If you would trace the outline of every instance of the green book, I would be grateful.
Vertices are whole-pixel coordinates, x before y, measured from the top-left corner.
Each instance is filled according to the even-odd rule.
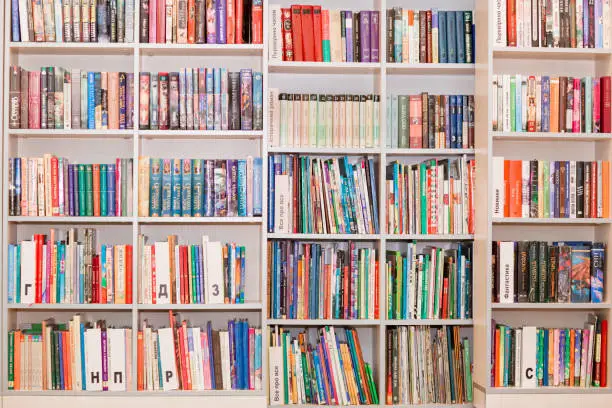
[[[471,366],[470,341],[465,337],[463,340],[464,348],[463,352],[464,362],[464,377],[466,394],[466,398],[467,402],[473,402],[473,390]]]
[[[120,159],[121,173],[121,214],[117,214],[123,216],[129,215],[128,214],[127,210],[128,206],[128,187],[127,183],[128,173],[128,165],[127,167],[128,159]]]
[[[403,301],[403,296],[405,296],[403,276],[403,261],[402,256],[400,251],[395,251],[396,263],[396,274],[397,272],[396,280],[397,284],[396,289],[395,306],[396,314],[395,318],[402,318],[401,314]]]
[[[330,39],[323,39],[322,42],[322,46],[323,62],[331,62],[331,54]]]
[[[515,105],[516,97],[516,77],[511,75],[510,80],[510,117],[511,131],[513,132],[517,131],[516,126],[516,103]]]
[[[370,364],[366,363],[365,364],[365,368],[368,382],[368,386],[370,390],[370,393],[372,397],[372,404],[376,405],[380,403],[379,402],[377,391],[374,380],[372,370]]]
[[[287,361],[287,346],[288,348],[287,340],[290,333],[286,332],[282,337],[282,341],[283,363],[284,387],[284,403],[289,405],[289,383],[290,377],[289,372],[290,368],[289,365],[289,361]]]
[[[397,117],[398,137],[398,142],[399,148],[410,148],[409,134],[410,130],[409,115],[409,95],[398,95],[398,113]]]
[[[15,348],[14,341],[14,331],[10,331],[8,334],[8,374],[7,372],[8,378],[8,389],[13,391],[14,387],[14,346]]]
[[[536,368],[537,384],[539,385],[543,384],[544,362],[544,331],[541,329],[536,329]]]
[[[79,163],[78,168],[78,193],[79,201],[78,205],[79,211],[78,216],[86,216],[85,201],[85,165]]]
[[[310,378],[309,374],[308,365],[306,357],[306,354],[301,352],[300,354],[302,362],[303,374],[304,372],[303,379],[303,386],[304,386],[306,402],[310,404],[312,400],[311,397]]]
[[[86,213],[85,215],[89,216],[93,216],[93,166],[90,164],[85,164],[85,191]]]
[[[108,216],[108,199],[107,195],[108,193],[107,178],[108,166],[105,164],[100,164],[100,216]]]
[[[457,259],[455,256],[455,262],[451,268],[449,275],[449,305],[455,305],[456,278],[457,272],[456,263]],[[455,315],[456,307],[450,307],[449,314],[449,319],[454,319]]]
[[[571,350],[570,333],[571,335],[570,329],[562,329],[565,333],[565,347],[564,354],[565,352],[564,359],[564,381],[565,385],[569,386],[570,370],[570,357],[573,350]]]

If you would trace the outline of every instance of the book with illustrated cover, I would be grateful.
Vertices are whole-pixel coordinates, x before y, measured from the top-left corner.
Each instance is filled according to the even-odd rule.
[[[571,263],[572,267],[571,272],[571,293],[570,300],[575,303],[590,302],[590,294],[591,290],[590,286],[591,280],[590,274],[591,266],[590,249],[583,247],[572,247],[571,258]]]

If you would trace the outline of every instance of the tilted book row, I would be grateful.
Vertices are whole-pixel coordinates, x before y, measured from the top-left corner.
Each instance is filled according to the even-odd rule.
[[[270,312],[271,317],[277,319],[377,319],[379,315],[379,284],[378,280],[379,264],[377,250],[370,248],[358,248],[354,242],[329,244],[308,243],[293,241],[271,241],[267,243],[270,256],[268,277]]]
[[[269,90],[270,114],[270,144],[274,147],[347,147],[362,148],[379,146],[380,134],[380,95],[374,94],[363,95],[335,94],[337,95],[279,93],[278,89],[274,88]]]
[[[246,43],[261,44],[263,40],[263,0],[216,0],[212,1],[200,0],[140,0],[140,43],[216,44],[242,44]]]
[[[534,241],[495,241],[492,247],[493,292],[491,297],[495,303],[602,303],[604,295],[605,263],[606,245],[600,242],[564,241],[551,243]]]
[[[427,326],[412,326],[389,329],[386,333],[386,405],[399,404],[464,404],[473,402],[472,366],[470,342],[467,337],[460,338],[460,328],[456,326],[445,326],[434,328]]]
[[[502,157],[493,157],[493,192],[492,199],[493,217],[546,218],[610,218],[610,161],[589,161],[506,160]]]
[[[109,328],[104,320],[90,323],[84,322],[80,315],[76,315],[67,323],[56,323],[51,320],[46,320],[41,323],[24,325],[21,329],[8,331],[8,389],[30,391],[52,390],[95,391],[126,391],[131,388],[132,366],[133,362],[132,351],[132,328]]]
[[[327,326],[317,330],[316,343],[312,343],[308,332],[303,332],[296,335],[277,327],[273,330],[269,351],[270,405],[304,404],[335,405],[377,405],[379,400],[376,382],[371,365],[364,360],[358,334],[355,329],[344,329],[344,341],[341,341],[334,327]]]
[[[492,360],[491,386],[496,387],[534,388],[541,387],[569,387],[586,388],[607,386],[608,321],[599,319],[591,313],[583,328],[572,327],[566,328],[544,328],[529,326],[513,328],[503,324],[496,324],[493,320],[492,333],[491,362]]]
[[[8,245],[8,303],[25,304],[88,304],[92,303],[103,304],[132,304],[132,268],[133,250],[132,245],[96,245],[95,230],[85,228],[79,242],[76,229],[72,228],[64,233],[52,228],[48,235],[34,234],[33,239],[16,245]]]
[[[184,68],[177,72],[161,72],[157,73],[141,72],[139,78],[140,89],[139,98],[139,128],[157,130],[263,130],[263,77],[261,72],[254,72],[250,69],[243,69],[238,72],[230,72],[225,68]]]
[[[317,157],[294,155],[270,155],[268,167],[268,231],[278,233],[379,234],[377,190],[374,162],[372,158],[357,158],[355,164],[351,164],[348,157],[322,159]]]
[[[201,245],[190,245],[180,244],[176,235],[169,235],[166,241],[158,241],[151,245],[145,245],[145,236],[140,234],[138,243],[139,247],[138,269],[139,273],[139,302],[146,304],[230,304],[245,303],[246,269],[246,247],[238,246],[234,243],[223,244],[220,242],[210,241],[208,236],[202,236]]]
[[[494,75],[491,89],[493,118],[492,130],[507,132],[527,132],[612,133],[611,80],[610,76],[594,77],[571,77],[561,76],[557,77],[516,74],[518,75]]]
[[[70,70],[58,67],[43,67],[38,71],[29,71],[17,66],[10,67],[9,111],[9,129],[131,129],[135,126],[133,122],[134,108],[134,77],[132,73],[118,72],[95,72],[76,69]]]
[[[135,0],[11,0],[11,42],[70,42],[129,43],[134,41],[135,13]]]
[[[387,220],[387,230],[393,234],[474,234],[474,217],[475,159],[468,160],[465,155],[455,159],[433,159],[415,164],[404,164],[396,161],[387,165],[386,172],[387,194],[386,200]]]
[[[274,62],[287,61],[330,62],[379,62],[380,14],[377,10],[352,11],[346,10],[334,10],[324,9],[318,5],[292,5],[286,8],[275,4],[270,6],[270,28],[269,59]]]
[[[422,249],[420,254],[415,242],[407,244],[405,255],[400,251],[386,250],[387,319],[469,319],[472,315],[472,244],[457,244],[455,248],[447,249],[429,246]]]
[[[164,217],[177,216],[188,217],[231,217],[262,216],[262,171],[261,158],[253,158],[249,156],[247,159],[230,160],[184,159],[167,159],[140,157],[139,161],[138,208],[139,216]]]
[[[193,390],[262,390],[262,329],[251,327],[247,320],[229,320],[225,330],[215,330],[209,321],[205,328],[191,327],[186,320],[179,322],[177,316],[170,311],[170,327],[154,329],[146,322],[137,335],[137,389],[150,391]]]
[[[557,0],[540,1],[532,0],[495,0],[495,46],[522,47],[575,48],[610,48],[612,38],[610,33],[611,23],[610,4],[609,0],[575,0],[571,1]]]
[[[132,159],[116,159],[116,163],[104,164],[72,164],[65,158],[46,154],[41,158],[9,158],[8,190],[9,194],[9,216],[128,216],[132,215]]]
[[[387,10],[387,31],[386,35],[387,55],[387,63],[474,63],[475,40],[474,33],[473,15],[472,11],[444,11],[435,9],[427,10],[411,10],[395,7]]]
[[[429,148],[433,149],[454,148],[474,148],[474,95],[431,95],[426,92],[416,95],[387,95],[388,108],[387,117],[388,132],[386,140],[387,148]]]

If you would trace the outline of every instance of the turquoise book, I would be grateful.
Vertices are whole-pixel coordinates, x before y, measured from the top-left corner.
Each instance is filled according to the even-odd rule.
[[[108,166],[105,164],[100,164],[100,216],[108,216],[108,202],[107,191],[108,193],[107,178]]]
[[[171,216],[172,185],[172,159],[163,159],[162,166],[162,187],[161,216]]]
[[[151,158],[150,167],[150,185],[149,202],[150,206],[149,211],[149,215],[154,217],[161,215],[161,187],[162,181],[161,162],[162,160],[158,158]]]
[[[181,216],[182,190],[182,182],[181,159],[173,159],[172,164],[172,186],[171,197],[172,207],[172,216]]]
[[[204,166],[202,159],[194,159],[192,162],[192,212],[194,217],[203,217],[204,174],[203,168]]]
[[[184,159],[181,161],[182,175],[182,187],[181,192],[182,198],[181,202],[182,206],[181,211],[181,215],[184,217],[190,217],[192,214],[192,193],[191,189],[192,185],[192,174],[191,165],[192,167],[191,159]]]

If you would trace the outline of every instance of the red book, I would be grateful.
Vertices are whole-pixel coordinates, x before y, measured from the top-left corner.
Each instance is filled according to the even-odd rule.
[[[600,387],[604,388],[607,387],[607,353],[608,349],[607,342],[608,328],[608,324],[607,320],[602,320],[601,325],[602,330],[601,339],[601,359],[600,357],[601,364]]]
[[[40,234],[36,234],[34,237],[36,249],[36,265],[35,286],[36,284],[35,293],[35,303],[42,303],[42,295],[43,287],[42,289],[43,274],[42,267],[43,253],[44,235]]]
[[[509,202],[509,217],[522,217],[522,162],[519,160],[509,160],[508,185],[509,194],[505,202]]]
[[[303,45],[302,34],[302,25],[301,21],[302,7],[299,5],[291,5],[291,13],[292,31],[293,37],[294,59],[296,61],[304,61]]]
[[[597,182],[598,164],[596,160],[591,163],[591,201],[589,204],[591,207],[591,214],[592,218],[597,218],[597,202],[598,198],[597,193]]]
[[[314,40],[313,38],[314,46],[314,61],[319,62],[323,62],[322,51],[322,31],[321,10],[321,6],[313,6],[313,13],[312,11],[313,19],[313,30]]]
[[[132,245],[126,245],[125,261],[126,265],[126,286],[125,290],[126,296],[125,295],[126,304],[130,304],[133,303],[133,297],[132,293],[133,289],[132,280],[133,271],[132,266],[133,253],[133,249]]]
[[[100,216],[100,164],[92,164],[93,172],[93,216]]]
[[[192,390],[192,381],[191,376],[190,361],[188,353],[187,330],[187,324],[185,320],[183,320],[182,325],[182,334],[183,344],[182,342],[184,364],[183,365],[183,371],[185,372],[186,386],[182,389],[188,390]]]
[[[190,45],[195,43],[195,0],[188,0],[187,5],[188,9],[187,10],[187,41]]]
[[[99,259],[99,255],[93,255],[92,258],[92,303],[100,303],[100,296],[99,292],[100,290],[100,280]]]
[[[178,335],[178,360],[177,369],[181,380],[182,390],[188,390],[187,374],[185,370],[185,363],[186,359],[183,345],[184,335],[182,327],[178,327],[177,331]]]
[[[377,260],[375,263],[375,273],[374,277],[375,281],[374,283],[375,287],[374,298],[374,318],[377,319],[379,318],[379,301],[380,303],[379,294],[379,263]]]
[[[58,160],[56,156],[51,156],[51,192],[52,216],[59,216],[59,194],[58,171]]]
[[[243,0],[235,0],[234,7],[235,5],[235,16],[238,16],[235,20],[235,43],[240,44],[244,43],[243,36],[242,38],[243,25],[244,5]]]
[[[157,43],[165,43],[165,23],[166,19],[165,0],[157,0],[157,8],[158,6],[157,15]]]
[[[236,22],[235,5],[234,0],[227,0],[226,5],[226,34],[227,44],[235,44],[235,37],[236,31],[235,26]]]
[[[508,46],[516,47],[517,43],[516,18],[516,0],[507,0],[507,42]]]
[[[448,277],[447,277],[443,279],[443,283],[442,302],[442,319],[447,319],[448,317]]]
[[[263,44],[263,4],[259,4],[257,5],[252,5],[252,32],[251,39],[253,44]]]
[[[283,61],[294,61],[294,50],[292,29],[291,8],[282,8],[281,11],[282,24],[281,26],[282,30],[283,44]]]
[[[304,5],[302,8],[301,24],[302,24],[303,52],[304,61],[315,61],[314,33],[313,6]]]
[[[601,93],[601,131],[604,133],[608,133],[612,132],[611,119],[612,112],[611,105],[611,76],[603,76],[600,81]]]
[[[509,177],[510,167],[510,161],[508,160],[504,160],[504,181],[505,195],[506,199],[504,201],[504,217],[509,217],[510,187]]]

